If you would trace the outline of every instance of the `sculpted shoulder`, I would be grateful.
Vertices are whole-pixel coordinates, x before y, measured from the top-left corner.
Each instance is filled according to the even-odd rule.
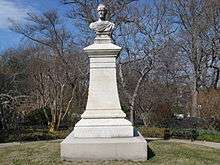
[[[114,23],[107,21],[99,21],[101,20],[91,23],[89,27],[93,30],[97,32],[110,32],[114,29],[115,25]]]
[[[100,4],[97,9],[97,11],[99,16],[99,20],[90,24],[90,28],[96,32],[96,33],[100,33],[104,32],[105,34],[105,32],[110,34],[114,28],[115,26],[115,24],[106,20],[107,8],[104,6],[106,5]]]

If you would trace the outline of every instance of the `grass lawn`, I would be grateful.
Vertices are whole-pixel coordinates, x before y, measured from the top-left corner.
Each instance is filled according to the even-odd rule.
[[[39,142],[25,143],[21,145],[17,145],[3,148],[0,148],[0,165],[7,165],[11,164],[18,165],[60,165],[58,164],[65,165],[81,165],[79,164],[88,165],[109,165],[107,164],[114,165],[128,165],[135,164],[140,165],[144,164],[148,165],[149,164],[172,165],[176,164],[181,165],[209,165],[207,164],[220,165],[220,150],[210,148],[196,145],[183,144],[159,141],[149,142],[150,152],[150,156],[152,157],[148,160],[143,162],[133,161],[91,161],[93,162],[85,161],[77,161],[73,162],[61,161],[60,158],[59,146],[59,142],[54,141],[46,142]]]

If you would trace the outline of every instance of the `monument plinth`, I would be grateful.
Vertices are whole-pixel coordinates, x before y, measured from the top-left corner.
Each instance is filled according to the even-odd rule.
[[[88,98],[85,112],[81,115],[82,119],[76,124],[73,131],[61,144],[61,158],[69,160],[80,160],[103,159],[129,159],[134,160],[143,159],[147,159],[147,143],[141,135],[134,135],[134,129],[130,121],[125,119],[126,115],[122,110],[119,100],[116,77],[116,59],[121,49],[120,47],[112,43],[110,36],[111,31],[114,27],[113,23],[104,20],[106,12],[105,6],[100,5],[98,9],[100,16],[100,20],[91,24],[90,28],[96,31],[96,37],[94,43],[84,49],[90,60],[90,78]]]

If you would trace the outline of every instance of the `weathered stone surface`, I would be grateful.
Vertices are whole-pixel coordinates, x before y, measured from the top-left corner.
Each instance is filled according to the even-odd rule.
[[[143,137],[141,136],[126,138],[75,138],[71,133],[61,144],[61,155],[62,159],[67,160],[147,160],[147,143]]]
[[[89,46],[84,49],[90,58],[90,79],[88,99],[86,109],[82,115],[82,119],[77,123],[74,129],[74,137],[107,137],[133,137],[133,127],[129,120],[123,119],[127,116],[121,109],[118,93],[116,75],[116,58],[121,48],[111,43],[107,44],[93,44]]]
[[[106,31],[109,35],[111,33],[115,26],[115,24],[111,22],[107,21],[106,20],[107,8],[104,6],[106,5],[100,4],[97,9],[97,11],[99,15],[99,20],[90,24],[90,28],[96,32],[97,33],[101,33],[105,32],[106,34]]]
[[[81,115],[82,119],[76,124],[73,131],[61,144],[61,158],[68,160],[88,160],[95,159],[93,160],[102,159],[128,159],[132,160],[147,159],[147,143],[141,135],[137,136],[134,136],[134,129],[130,121],[125,119],[126,115],[122,110],[119,99],[116,76],[116,59],[121,49],[120,47],[112,43],[109,35],[111,30],[107,29],[107,31],[103,30],[99,31],[97,29],[97,35],[93,44],[83,49],[90,58],[90,77],[88,98],[85,112]],[[105,20],[105,13],[103,13],[106,7],[100,6],[100,12],[101,22]],[[98,26],[104,26],[104,21],[103,24],[99,22]]]
[[[120,137],[133,137],[133,131],[134,133],[133,127],[130,121],[127,120],[122,118],[113,118],[109,119],[82,119],[76,124],[73,132],[74,136],[74,137],[83,138],[87,138],[94,137],[92,138],[99,137],[107,138]]]

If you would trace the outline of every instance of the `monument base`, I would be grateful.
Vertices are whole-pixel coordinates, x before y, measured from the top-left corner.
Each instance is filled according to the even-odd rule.
[[[73,136],[73,132],[68,136],[67,136],[61,144],[61,158],[64,160],[72,161],[73,160],[147,160],[147,143],[143,137],[139,134],[139,136],[123,138],[76,138]]]
[[[134,135],[134,129],[131,122],[123,118],[114,118],[110,119],[82,119],[78,122],[75,125],[73,133],[74,137],[79,138],[106,138],[125,137],[133,137]]]

